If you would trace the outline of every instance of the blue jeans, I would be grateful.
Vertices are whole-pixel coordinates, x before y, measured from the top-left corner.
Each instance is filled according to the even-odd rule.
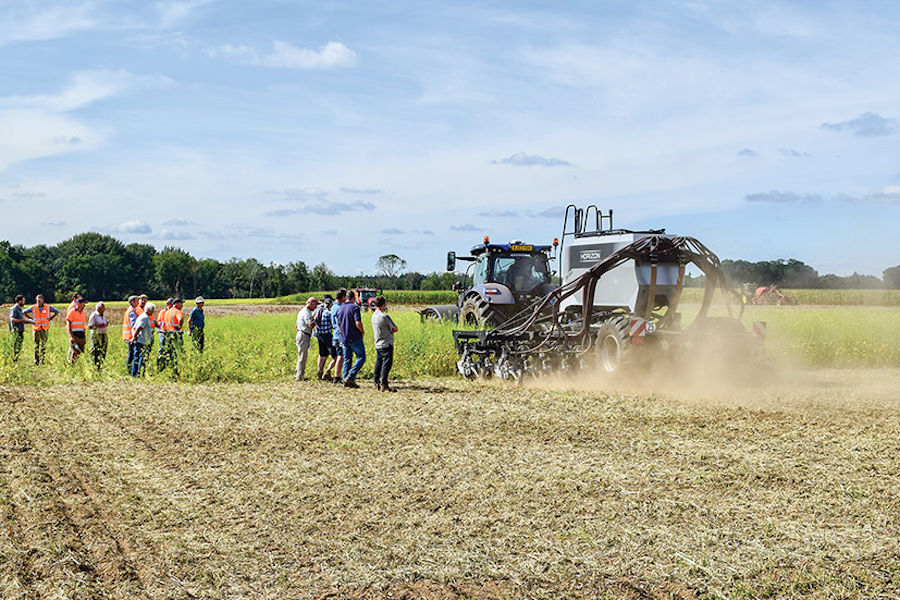
[[[131,345],[134,351],[133,354],[133,360],[130,369],[131,376],[134,377],[142,376],[145,368],[149,352],[149,345],[145,346],[146,345],[136,342]]]
[[[344,359],[343,366],[343,379],[345,380],[349,378],[354,380],[365,362],[366,358],[364,340],[360,338],[351,342],[344,342],[343,349],[343,355]],[[356,358],[351,367],[350,361],[355,353]]]

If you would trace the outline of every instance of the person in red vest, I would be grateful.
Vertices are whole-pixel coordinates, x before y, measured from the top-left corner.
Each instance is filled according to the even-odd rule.
[[[72,363],[85,351],[87,323],[87,318],[84,312],[85,299],[79,296],[76,300],[76,306],[66,315],[67,329],[70,343],[69,356],[69,362]]]
[[[51,305],[45,303],[43,295],[38,294],[35,299],[36,304],[24,311],[25,314],[31,316],[33,321],[34,357],[35,365],[39,365],[45,362],[46,348],[49,332],[50,322],[61,312]]]
[[[127,372],[131,373],[131,367],[134,357],[134,347],[132,341],[132,329],[137,318],[138,314],[137,310],[138,302],[138,297],[132,294],[128,299],[129,306],[127,307],[123,316],[122,327],[122,336],[127,348],[127,358],[126,362],[127,368]]]

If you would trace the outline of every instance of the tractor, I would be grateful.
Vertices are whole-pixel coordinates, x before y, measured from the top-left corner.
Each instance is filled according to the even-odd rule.
[[[482,244],[471,247],[470,256],[458,256],[452,251],[447,254],[447,271],[455,271],[458,261],[473,262],[467,269],[464,280],[472,285],[457,283],[453,288],[460,294],[456,305],[431,306],[418,312],[423,318],[448,319],[457,320],[469,327],[479,328],[498,326],[537,300],[543,298],[558,286],[551,282],[550,253],[555,246],[527,244],[517,240],[502,244],[491,243],[490,238],[485,236]]]
[[[719,258],[695,238],[667,234],[664,229],[636,231],[613,228],[611,209],[606,215],[593,206],[582,209],[570,204],[566,209],[561,241],[558,247],[560,286],[550,284],[548,267],[544,281],[516,303],[499,304],[486,299],[499,297],[497,277],[492,261],[495,252],[487,241],[471,251],[476,262],[475,285],[464,292],[461,302],[461,323],[491,322],[493,329],[456,330],[453,334],[459,358],[457,369],[466,378],[494,376],[521,382],[524,378],[591,369],[614,375],[653,360],[649,356],[696,356],[700,362],[735,358],[735,364],[747,363],[762,351],[765,323],[755,323],[750,333],[741,322],[744,306],[737,292],[728,287]],[[706,277],[706,289],[700,305],[687,310],[694,316],[687,325],[679,306],[688,265],[696,266]],[[550,247],[533,247],[512,244],[498,247],[495,255],[514,257],[518,247],[527,256],[546,255]],[[716,295],[722,301],[722,310],[711,310]]]
[[[360,306],[363,311],[371,309],[374,309],[376,297],[379,295],[379,291],[374,288],[353,288],[352,290],[356,296],[356,303]]]

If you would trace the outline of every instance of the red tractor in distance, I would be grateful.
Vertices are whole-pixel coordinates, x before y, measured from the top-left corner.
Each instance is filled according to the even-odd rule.
[[[352,290],[356,296],[356,303],[364,310],[375,309],[375,298],[379,295],[379,291],[374,288],[353,288]]]

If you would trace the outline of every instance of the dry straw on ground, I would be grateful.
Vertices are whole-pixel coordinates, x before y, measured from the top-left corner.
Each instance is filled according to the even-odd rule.
[[[448,380],[409,385],[396,394],[346,390],[321,383],[195,386],[136,382],[2,389],[0,401],[0,598],[613,598],[894,597],[900,585],[900,551],[897,540],[900,491],[900,402],[897,371],[845,371],[808,374],[803,382],[745,390],[600,392],[579,381],[567,389],[536,389]],[[889,388],[865,383],[889,379]]]

